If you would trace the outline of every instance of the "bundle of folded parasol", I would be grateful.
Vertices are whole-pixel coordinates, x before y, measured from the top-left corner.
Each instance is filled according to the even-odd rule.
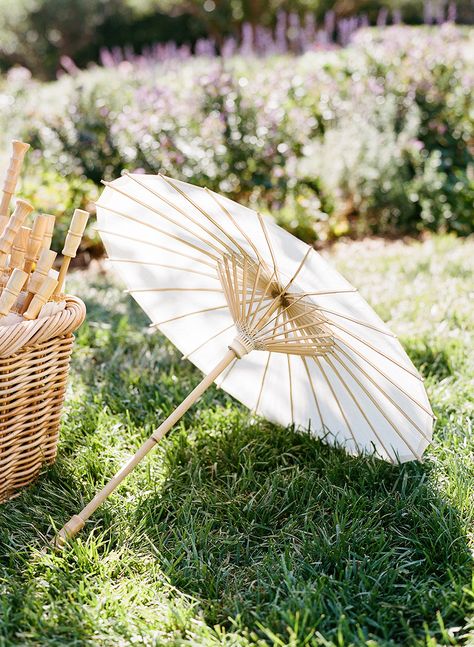
[[[69,363],[74,338],[73,333],[83,322],[85,315],[85,306],[78,298],[64,294],[64,281],[71,261],[76,255],[89,215],[86,211],[78,210],[74,212],[64,244],[59,271],[53,269],[57,254],[50,249],[54,231],[55,219],[53,215],[40,213],[33,217],[33,206],[19,197],[10,216],[10,203],[15,191],[24,156],[30,145],[14,140],[12,154],[3,185],[3,192],[0,204],[0,503],[8,501],[34,480],[44,464],[50,464],[55,460],[62,407],[67,382]]]
[[[16,140],[12,142],[12,153],[3,186],[0,208],[0,326],[16,325],[23,320],[31,320],[51,315],[66,306],[62,295],[65,279],[71,260],[75,257],[87,223],[89,215],[87,211],[76,209],[73,215],[62,252],[63,257],[58,271],[53,268],[57,254],[50,249],[54,231],[55,215],[39,213],[32,218],[33,206],[22,198],[17,198],[13,214],[9,215],[11,200],[14,194],[24,157],[30,145]]]

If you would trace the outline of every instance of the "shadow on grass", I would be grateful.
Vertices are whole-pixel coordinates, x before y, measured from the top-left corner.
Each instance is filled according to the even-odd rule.
[[[79,540],[58,559],[46,542],[51,538],[50,513],[60,523],[76,511],[85,489],[82,479],[72,473],[69,462],[62,459],[18,499],[2,507],[1,562],[6,574],[13,566],[17,577],[9,579],[9,619],[1,627],[13,645],[12,633],[22,626],[36,599],[43,604],[42,581],[59,609],[58,618],[42,616],[41,608],[36,608],[38,628],[52,644],[88,644],[96,629],[86,604],[100,593],[104,577],[121,579],[122,571],[102,572],[109,553],[124,544],[144,563],[156,562],[174,588],[196,599],[209,626],[221,623],[231,629],[233,620],[269,639],[269,631],[288,639],[288,627],[298,644],[314,631],[333,639],[338,632],[349,642],[363,636],[407,645],[426,632],[443,639],[437,611],[448,626],[462,626],[466,609],[462,590],[469,582],[472,565],[462,525],[456,511],[438,495],[431,481],[431,463],[392,467],[375,460],[353,459],[308,437],[262,423],[253,424],[239,414],[225,410],[209,415],[210,431],[175,431],[151,469],[161,469],[156,489],[125,510],[108,505],[101,507]],[[103,532],[105,539],[91,550],[86,538],[93,525],[95,539]],[[86,581],[91,590],[78,594]]]
[[[456,510],[438,495],[432,483],[430,463],[393,467],[375,460],[353,459],[306,436],[260,424],[247,426],[236,419],[228,429],[214,435],[201,433],[191,441],[182,433],[174,434],[174,449],[166,454],[166,478],[155,495],[146,498],[137,509],[134,525],[143,529],[149,540],[149,553],[157,558],[174,587],[198,599],[208,625],[222,624],[231,628],[236,617],[241,625],[270,639],[272,631],[284,640],[292,636],[298,645],[315,632],[336,640],[338,632],[349,642],[371,638],[405,644],[428,633],[445,639],[437,614],[450,626],[462,626],[466,612],[463,589],[470,582],[472,563],[463,527]]]
[[[424,378],[432,378],[435,382],[439,382],[444,379],[453,375],[462,363],[464,358],[468,355],[468,349],[465,348],[462,342],[456,339],[440,340],[433,340],[426,337],[420,338],[409,338],[403,339],[403,345],[409,356]]]
[[[104,577],[119,580],[123,571],[104,571],[107,555],[126,542],[128,550],[145,563],[155,562],[174,588],[196,600],[208,625],[253,631],[272,642],[271,632],[299,644],[316,632],[335,641],[337,634],[356,645],[370,638],[400,644],[412,644],[426,633],[444,638],[438,617],[448,626],[462,626],[466,612],[463,588],[470,583],[472,564],[463,526],[455,509],[438,495],[431,481],[431,463],[392,467],[376,460],[351,458],[304,435],[254,422],[228,409],[214,413],[214,431],[175,431],[150,469],[161,469],[155,490],[124,510],[106,505],[98,511],[80,539],[58,559],[50,548],[49,514],[61,523],[77,510],[77,499],[84,494],[84,482],[70,471],[68,462],[61,460],[34,486],[2,509],[1,562],[5,575],[13,566],[17,576],[8,583],[9,618],[1,624],[8,644],[16,644],[12,637],[32,612],[37,613],[38,633],[48,637],[48,644],[92,644],[97,620],[90,616],[89,601],[100,595]],[[42,616],[42,579],[57,608],[58,618]],[[96,538],[103,532],[104,540],[87,548],[87,532]],[[85,586],[92,590],[77,594]]]

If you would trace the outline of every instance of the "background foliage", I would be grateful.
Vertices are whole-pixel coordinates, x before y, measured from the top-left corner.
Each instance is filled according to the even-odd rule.
[[[0,123],[5,145],[13,133],[31,142],[36,151],[28,156],[27,178],[22,191],[45,211],[62,212],[95,199],[99,180],[117,177],[123,168],[153,173],[160,172],[209,187],[257,207],[271,211],[285,227],[311,242],[341,235],[415,233],[423,230],[473,232],[472,202],[474,194],[472,86],[474,41],[472,30],[447,24],[439,28],[397,26],[359,31],[347,48],[257,58],[252,52],[224,57],[177,54],[161,57],[111,56],[105,67],[64,75],[58,82],[43,84],[31,78],[25,69],[12,69],[2,83]]]

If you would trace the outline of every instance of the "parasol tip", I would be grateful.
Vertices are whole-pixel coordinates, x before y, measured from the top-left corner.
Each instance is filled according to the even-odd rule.
[[[74,515],[61,529],[58,533],[54,539],[53,543],[56,548],[63,548],[68,542],[71,539],[84,527],[85,521],[78,515]]]

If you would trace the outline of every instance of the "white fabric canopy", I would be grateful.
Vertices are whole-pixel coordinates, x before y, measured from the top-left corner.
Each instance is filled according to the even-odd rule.
[[[287,285],[296,274],[288,290],[290,294],[311,293],[304,299],[315,306],[331,332],[331,349],[327,352],[312,356],[255,350],[233,362],[217,381],[221,387],[249,408],[273,422],[305,429],[329,443],[342,446],[351,454],[376,452],[383,459],[396,462],[420,458],[431,438],[433,417],[422,380],[401,345],[374,311],[343,277],[316,252],[265,217],[228,199],[198,187],[159,176],[127,175],[106,186],[97,206],[98,227],[111,262],[134,297],[156,326],[201,370],[207,373],[217,364],[238,332],[218,275],[218,264],[226,253],[248,257],[273,269],[280,285]]]

